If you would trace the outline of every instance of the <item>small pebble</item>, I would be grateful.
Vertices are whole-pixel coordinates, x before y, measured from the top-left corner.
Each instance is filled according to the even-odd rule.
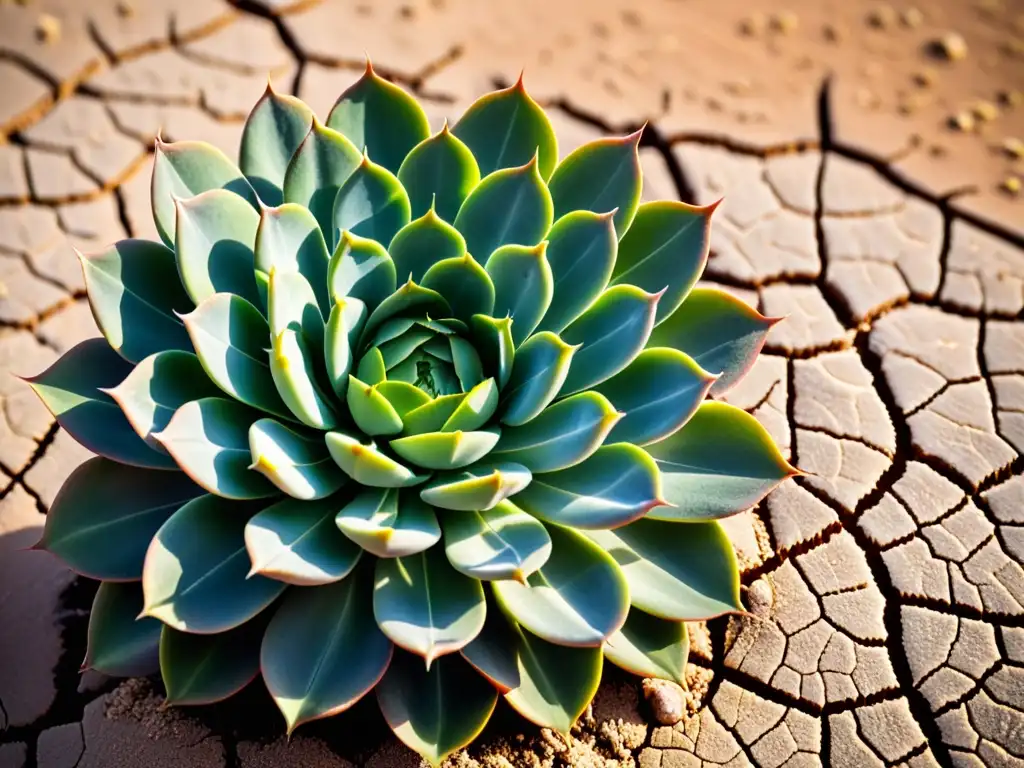
[[[1021,193],[1022,187],[1022,182],[1020,178],[1016,176],[1008,176],[1000,185],[1003,190],[1009,194],[1015,197]]]
[[[746,36],[753,37],[757,36],[763,33],[767,25],[766,19],[763,14],[754,14],[742,20],[739,24],[739,29],[740,33]]]
[[[914,92],[912,93],[904,94],[899,102],[898,109],[901,114],[908,115],[912,114],[932,104],[935,99],[931,93]]]
[[[771,16],[771,25],[772,29],[784,35],[796,31],[799,25],[799,18],[794,12],[784,11]]]
[[[997,98],[1000,104],[1005,107],[1015,107],[1024,103],[1024,92],[1017,90],[1003,90],[998,93]]]
[[[129,0],[121,0],[117,3],[116,10],[117,14],[122,18],[128,18],[134,15],[135,9]]]
[[[870,11],[867,17],[868,24],[872,27],[878,29],[889,29],[896,25],[897,17],[897,12],[889,5],[885,4],[877,7]]]
[[[1001,144],[1002,151],[1009,157],[1015,159],[1020,159],[1024,158],[1024,142],[1015,137],[1006,137]]]
[[[957,61],[965,59],[968,52],[966,42],[962,36],[955,32],[949,32],[944,35],[935,42],[934,46],[943,57],[950,61]]]
[[[38,17],[36,28],[36,35],[38,40],[48,44],[57,42],[60,38],[61,26],[59,19],[49,14],[43,13]]]
[[[822,32],[824,39],[829,42],[839,42],[842,37],[840,30],[840,28],[832,24],[825,24],[823,27]]]
[[[653,678],[645,678],[643,682],[643,693],[650,707],[655,720],[662,725],[673,725],[682,719],[686,711],[686,694],[682,688],[674,682]]]
[[[995,105],[988,101],[980,100],[972,106],[972,113],[979,121],[990,121],[996,119],[999,115],[999,110]]]
[[[934,70],[930,68],[925,68],[913,74],[912,79],[915,85],[921,88],[928,88],[935,84],[937,76]]]
[[[964,111],[950,117],[949,122],[950,127],[961,132],[972,132],[975,126],[975,120],[971,113]]]
[[[924,14],[917,7],[912,7],[903,11],[901,15],[901,21],[903,25],[908,28],[917,28],[924,22]]]
[[[760,578],[752,583],[747,589],[747,602],[750,613],[762,619],[767,618],[770,614],[774,601],[774,592],[770,583],[765,578]]]

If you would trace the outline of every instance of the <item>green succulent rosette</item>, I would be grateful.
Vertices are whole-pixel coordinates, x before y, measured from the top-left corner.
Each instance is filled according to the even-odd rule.
[[[87,666],[115,676],[161,673],[171,704],[199,704],[227,698],[260,674],[291,729],[342,711],[372,690],[397,737],[434,764],[475,738],[501,695],[532,722],[566,733],[598,688],[603,658],[638,674],[682,681],[688,646],[685,622],[741,610],[737,559],[717,519],[747,509],[794,472],[753,416],[714,399],[752,365],[772,322],[723,292],[694,286],[706,263],[712,209],[672,201],[641,203],[640,134],[588,142],[560,160],[552,124],[520,83],[477,100],[454,126],[433,133],[418,101],[368,68],[321,124],[304,102],[268,89],[245,123],[238,163],[202,142],[156,143],[151,205],[162,243],[128,239],[81,259],[92,310],[103,337],[82,342],[29,382],[71,436],[96,454],[69,477],[51,507],[40,544],[84,576],[101,581],[90,618]]]

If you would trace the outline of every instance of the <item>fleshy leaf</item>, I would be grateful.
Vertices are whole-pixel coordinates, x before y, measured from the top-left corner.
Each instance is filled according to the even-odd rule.
[[[516,462],[525,465],[533,474],[554,472],[579,464],[600,448],[608,435],[621,416],[604,396],[596,392],[584,392],[564,399],[548,407],[534,419],[520,426],[505,427],[493,453],[496,459]]]
[[[503,245],[492,253],[486,263],[486,270],[494,286],[495,298],[493,312],[481,313],[510,317],[513,322],[511,329],[513,342],[518,349],[538,325],[551,304],[553,293],[553,279],[551,269],[546,258],[547,242],[532,247],[517,245]]]
[[[370,385],[350,375],[347,390],[347,402],[350,413],[357,426],[366,434],[371,436],[399,434],[402,430],[402,420],[398,413],[385,396],[378,392],[375,385]]]
[[[244,541],[244,527],[255,507],[247,503],[232,501],[212,495],[204,495],[185,504],[160,527],[147,552],[142,578],[145,601],[144,615],[153,617],[180,631],[202,634],[220,633],[241,625],[269,606],[286,587],[284,583],[258,576],[246,577],[250,565]]]
[[[549,181],[556,218],[581,209],[599,214],[615,210],[614,219],[615,229],[620,237],[629,229],[638,208],[641,196],[642,176],[638,147],[642,131],[637,131],[630,135],[618,138],[602,138],[583,144],[560,162]]]
[[[514,86],[484,95],[473,103],[453,128],[453,133],[467,145],[476,159],[484,176],[500,169],[521,165],[537,154],[541,179],[547,180],[554,170],[558,156],[556,135],[544,111],[528,94],[521,78]]]
[[[447,259],[435,262],[424,275],[422,282],[424,287],[432,289],[444,297],[453,310],[456,318],[468,323],[474,314],[490,315],[494,312],[495,298],[495,287],[489,275],[472,256],[467,253],[460,257]]]
[[[385,381],[377,384],[377,391],[384,396],[403,420],[410,411],[432,402],[430,396],[417,387],[402,381]]]
[[[302,723],[340,713],[354,704],[377,684],[391,661],[393,647],[374,621],[371,602],[372,569],[365,567],[339,582],[314,589],[289,590],[266,631],[261,650],[261,665],[265,684],[285,718],[289,733]]]
[[[397,275],[400,280],[411,279],[415,281],[421,281],[424,275],[433,264],[449,259],[460,258],[466,254],[466,243],[461,233],[437,215],[431,207],[428,211],[402,228],[395,236],[388,247],[388,251],[394,261]]]
[[[674,349],[659,347],[650,347],[640,353],[625,369],[595,388],[604,395],[626,416],[611,431],[609,442],[626,442],[641,446],[657,442],[673,434],[689,420],[703,401],[717,378],[700,367],[691,357]]]
[[[494,709],[497,699],[496,691],[459,656],[447,656],[439,659],[429,669],[425,669],[421,660],[414,655],[398,651],[376,690],[378,701],[384,717],[397,737],[435,768],[450,754],[472,742],[484,728]]]
[[[343,232],[350,232],[358,236],[372,239],[383,245],[390,243],[395,234],[411,221],[411,210],[408,196],[398,179],[386,168],[373,162],[365,154],[361,163],[340,188],[334,206],[334,225],[336,238]]]
[[[453,366],[463,391],[470,391],[485,380],[482,361],[474,346],[464,338],[452,335],[448,340]]]
[[[653,508],[666,503],[661,498],[661,481],[656,463],[640,448],[624,443],[602,446],[585,461],[562,471],[536,475],[530,485],[516,497],[516,502],[531,514],[554,523],[582,529],[615,528],[642,517]]]
[[[664,520],[689,521],[714,519],[737,513],[753,506],[784,480],[798,473],[782,456],[768,433],[753,416],[734,406],[719,402],[706,402],[699,408],[686,425],[672,436],[648,448],[662,474],[666,499],[671,505],[652,511],[651,517]]]
[[[157,231],[166,245],[173,246],[176,238],[176,221],[175,200],[189,198],[209,190],[226,189],[243,198],[256,210],[259,204],[256,194],[237,166],[220,150],[208,143],[196,141],[183,141],[166,143],[158,139],[155,144],[155,150],[151,193],[152,209]]]
[[[491,509],[503,500],[520,492],[530,484],[531,472],[521,465],[509,462],[499,462],[474,465],[460,472],[441,473],[420,492],[421,498],[429,504],[440,508],[458,511],[477,511]]]
[[[395,291],[396,285],[395,265],[381,243],[344,231],[328,267],[328,284],[332,298],[336,301],[340,298],[357,298],[365,304],[370,312]]]
[[[711,215],[719,203],[703,207],[692,206],[678,201],[659,201],[641,204],[632,225],[620,241],[612,283],[634,285],[651,292],[665,292],[658,305],[656,322],[661,323],[679,307],[702,273],[707,262],[709,248]]]
[[[567,344],[553,333],[544,331],[531,336],[516,352],[511,376],[502,392],[502,423],[513,426],[526,424],[544,410],[557,396],[565,381],[574,355],[578,348]]]
[[[101,457],[93,457],[76,468],[62,485],[48,512],[42,537],[36,548],[51,552],[76,572],[88,577],[105,581],[125,581],[140,579],[146,550],[155,532],[184,503],[204,493],[181,472],[167,472],[121,465]]]
[[[177,213],[175,249],[181,282],[194,303],[198,304],[218,293],[232,293],[258,305],[260,300],[255,273],[254,245],[260,216],[246,200],[227,190],[217,189],[204,192],[190,199],[176,202]]]
[[[464,467],[477,461],[487,455],[498,441],[500,432],[495,429],[478,431],[427,432],[390,441],[391,448],[402,458],[417,466],[432,470],[450,470]]]
[[[395,488],[415,485],[424,481],[425,477],[416,474],[381,452],[372,444],[361,443],[357,438],[340,432],[330,432],[324,437],[332,457],[345,472],[359,484],[381,488]]]
[[[244,535],[247,550],[252,566],[250,572],[298,586],[317,586],[339,581],[349,575],[361,557],[363,551],[339,532],[334,522],[340,501],[337,497],[308,502],[286,499],[268,507],[251,518],[246,525]]]
[[[303,102],[294,96],[277,93],[268,81],[267,89],[250,113],[242,133],[239,157],[241,170],[254,188],[261,201],[268,206],[279,206],[283,201],[283,186],[287,168],[295,152],[309,131],[313,118],[313,111]]]
[[[366,319],[366,305],[358,299],[350,297],[337,299],[330,314],[325,333],[325,359],[326,371],[334,391],[339,398],[345,398],[349,377],[353,366],[355,346]]]
[[[498,389],[494,379],[489,378],[481,382],[466,393],[462,400],[441,428],[445,432],[476,430],[488,422],[496,410],[498,402]]]
[[[324,349],[325,323],[315,294],[308,280],[299,271],[286,271],[274,269],[268,278],[267,315],[271,337],[276,336],[286,330],[300,331],[310,349],[318,351]]]
[[[175,469],[174,461],[160,451],[152,449],[136,432],[115,402],[105,391],[123,381],[133,367],[109,347],[105,339],[93,338],[79,343],[68,351],[43,372],[25,380],[72,438],[92,452],[123,464],[161,469]]]
[[[496,171],[485,177],[471,192],[460,209],[453,225],[465,238],[468,251],[485,264],[492,253],[502,245],[511,244],[534,246],[543,240],[553,221],[553,210],[550,195],[538,171],[536,156],[525,165]]]
[[[393,488],[387,489],[371,488],[363,491],[336,513],[335,524],[342,533],[365,550],[380,558],[406,557],[432,547],[442,536],[434,511],[420,500],[414,492],[403,492]]]
[[[617,255],[618,243],[611,213],[595,213],[588,211],[574,211],[563,216],[556,221],[547,236],[548,244],[546,256],[553,276],[553,299],[538,328],[559,333],[583,313],[604,291],[611,277]]]
[[[251,458],[248,436],[250,426],[261,414],[234,400],[211,397],[189,402],[178,409],[163,431],[153,435],[189,477],[209,492],[225,498],[240,499],[264,498],[276,494],[277,490],[265,477],[249,469]]]
[[[87,650],[82,670],[91,669],[106,675],[118,677],[134,677],[151,675],[159,669],[159,646],[162,623],[152,618],[137,619],[143,607],[143,593],[139,582],[120,582],[106,581],[100,584],[93,601],[89,617]]]
[[[128,360],[136,363],[151,354],[165,350],[191,350],[188,336],[178,315],[191,309],[193,305],[180,283],[174,253],[163,244],[143,240],[125,239],[98,253],[79,255],[92,311],[98,326],[112,348]]]
[[[202,705],[221,701],[240,691],[259,675],[259,661],[261,641],[268,622],[266,612],[236,628],[217,634],[198,634],[183,632],[168,626],[163,627],[159,645],[161,677],[166,690],[166,702],[170,705]]]
[[[575,354],[569,371],[560,393],[564,395],[592,388],[625,368],[643,349],[650,335],[661,295],[649,293],[632,285],[619,285],[607,289],[595,303],[561,333],[561,337],[566,343],[583,345]]]
[[[318,381],[317,366],[322,360],[323,341],[314,345],[300,332],[289,328],[282,331],[272,338],[269,362],[271,375],[278,393],[292,415],[307,426],[322,430],[330,429],[337,425],[338,417],[331,398]]]
[[[513,579],[520,582],[543,566],[551,553],[551,540],[544,525],[506,499],[488,511],[471,511],[441,516],[446,556],[454,568],[460,572],[475,579],[486,580]]]
[[[367,151],[374,160],[393,173],[397,173],[404,158],[414,147],[429,136],[429,125],[427,117],[419,103],[401,88],[377,75],[367,60],[366,70],[358,80],[341,94],[328,116],[327,125],[345,135],[358,149]]]
[[[441,430],[445,423],[465,399],[465,394],[450,394],[434,398],[402,415],[403,423],[403,435],[414,435],[429,432],[436,432]]]
[[[577,531],[552,525],[548,530],[552,543],[552,552],[545,564],[522,583],[510,580],[491,582],[498,603],[523,627],[544,640],[561,645],[589,647],[599,646],[623,625],[629,606],[629,589],[621,571],[613,558]]]
[[[402,162],[397,174],[399,179],[407,191],[411,201],[412,215],[418,217],[430,210],[436,209],[438,215],[448,221],[453,221],[468,194],[479,182],[481,177],[477,162],[469,148],[451,132],[446,121],[442,130],[426,139],[413,148]]]
[[[608,639],[604,646],[604,654],[607,659],[621,668],[638,676],[658,678],[673,681],[686,688],[685,670],[689,651],[689,639],[686,623],[661,619],[634,608],[630,611],[622,628]]]
[[[328,289],[327,272],[330,257],[324,237],[315,218],[306,208],[294,203],[286,203],[278,207],[262,209],[260,222],[257,230],[254,251],[257,285],[261,298],[265,303],[267,296],[267,285],[271,271],[275,269],[282,272],[298,271],[306,278],[315,293],[322,315],[326,316],[330,311],[332,304]]]
[[[176,410],[186,402],[206,397],[218,396],[222,392],[209,379],[198,358],[190,352],[171,350],[153,354],[141,361],[117,386],[106,391],[122,411],[135,431],[150,447],[163,451],[152,435],[164,428]]]
[[[378,348],[372,346],[360,360],[354,377],[370,385],[374,385],[382,383],[387,379],[387,372],[381,352]],[[347,396],[347,384],[346,386],[346,398]]]
[[[416,284],[411,278],[378,304],[370,316],[363,331],[363,339],[367,338],[385,322],[393,317],[409,314],[424,315],[438,315],[447,316],[451,314],[451,307],[442,295],[428,287]]]
[[[425,658],[427,669],[438,657],[458,651],[478,634],[484,623],[486,608],[483,589],[480,581],[455,571],[440,547],[434,547],[402,558],[378,558],[375,569],[374,614],[380,628],[396,645]]]
[[[253,469],[263,475],[282,491],[294,498],[304,500],[320,499],[331,495],[347,482],[347,478],[331,458],[322,440],[302,435],[270,418],[264,418],[253,423],[249,428],[248,435]]]
[[[334,130],[323,126],[314,115],[310,130],[293,156],[286,171],[283,188],[284,200],[289,203],[296,203],[309,210],[317,221],[323,234],[328,250],[333,250],[336,242],[334,227],[334,205],[339,189],[360,164],[362,159],[360,152],[346,137]]]
[[[734,549],[721,525],[716,521],[680,524],[650,519],[641,519],[613,530],[589,530],[584,533],[616,560],[628,583],[631,604],[636,608],[661,618],[676,621],[693,621],[706,619],[742,609],[739,592],[739,572]]]
[[[496,319],[485,315],[475,315],[471,318],[470,329],[475,343],[475,347],[480,356],[485,372],[495,378],[500,390],[504,390],[512,374],[515,351],[511,330],[512,322],[511,318]]]
[[[710,372],[721,375],[711,388],[711,392],[716,395],[722,394],[741,379],[754,363],[764,344],[775,319],[765,317],[742,301],[723,291],[706,288],[694,288],[677,310],[656,327],[651,336],[651,343],[680,350],[691,356],[701,367]]]
[[[277,391],[270,368],[267,348],[270,337],[267,321],[254,305],[237,295],[222,293],[211,296],[183,318],[185,325],[202,366],[211,380],[225,392],[241,402],[264,411],[289,419],[294,418]]]

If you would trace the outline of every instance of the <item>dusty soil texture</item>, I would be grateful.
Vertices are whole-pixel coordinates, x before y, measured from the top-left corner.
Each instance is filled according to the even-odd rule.
[[[525,725],[503,706],[479,743],[450,759],[449,768],[561,767],[709,768],[713,766],[1024,766],[1024,173],[1024,1],[938,0],[907,2],[696,0],[374,0],[0,0],[0,668],[0,768],[222,768],[415,767],[418,761],[389,736],[371,700],[340,718],[303,728],[288,745],[264,690],[254,684],[236,702],[189,712],[161,711],[159,684],[78,675],[93,584],[75,579],[47,556],[29,551],[58,487],[88,454],[67,437],[14,374],[36,373],[77,341],[96,334],[72,246],[88,251],[125,236],[155,238],[148,192],[153,137],[203,138],[235,155],[242,121],[270,77],[324,114],[371,54],[378,70],[420,94],[436,128],[482,92],[515,79],[524,66],[529,90],[549,107],[565,153],[589,138],[647,125],[642,147],[647,199],[726,200],[718,212],[708,279],[785,322],[776,325],[762,359],[727,399],[757,416],[808,476],[788,482],[756,508],[726,522],[742,561],[749,616],[693,627],[690,715],[675,727],[657,726],[639,683],[609,668],[599,696],[568,742]]]

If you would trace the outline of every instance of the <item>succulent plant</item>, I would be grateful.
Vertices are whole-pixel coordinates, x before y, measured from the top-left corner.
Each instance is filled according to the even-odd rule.
[[[482,730],[500,694],[530,721],[566,733],[597,691],[604,658],[637,674],[682,681],[689,643],[684,622],[741,610],[737,559],[717,519],[747,509],[794,472],[752,415],[715,399],[751,367],[772,322],[723,291],[695,286],[707,261],[712,210],[671,201],[641,203],[640,133],[586,143],[559,161],[553,125],[520,83],[476,100],[455,125],[433,133],[418,101],[368,68],[321,124],[304,102],[268,89],[245,122],[239,164],[201,141],[156,142],[151,203],[161,242],[128,239],[81,259],[93,314],[104,337],[82,342],[29,382],[71,437],[97,454],[70,475],[51,507],[40,545],[100,586],[91,612],[86,666],[114,675],[161,674],[171,704],[200,704],[231,696],[260,674],[291,729],[342,711],[373,689],[396,736],[434,764]]]

